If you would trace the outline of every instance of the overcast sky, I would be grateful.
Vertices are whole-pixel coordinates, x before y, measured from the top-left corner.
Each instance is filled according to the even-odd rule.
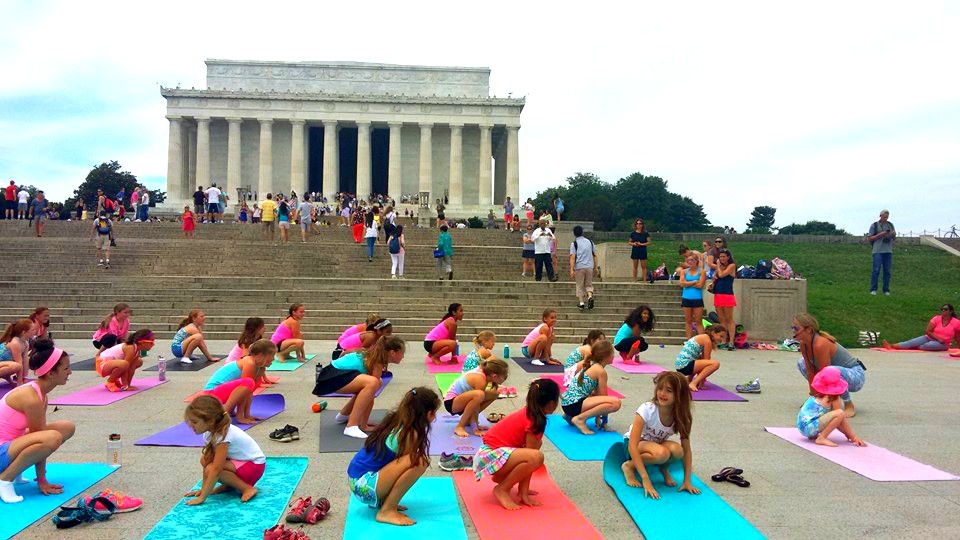
[[[609,183],[634,172],[663,177],[674,190],[703,205],[711,222],[743,229],[754,205],[776,206],[778,225],[815,219],[831,221],[853,233],[862,233],[884,207],[901,233],[945,227],[960,222],[960,30],[960,2],[643,2],[605,3],[443,2],[363,2],[347,7],[324,2],[149,2],[0,2],[0,181],[12,179],[46,189],[54,201],[66,198],[95,164],[114,159],[152,188],[165,187],[167,123],[159,86],[205,87],[205,58],[299,61],[361,61],[406,64],[481,66],[491,67],[491,94],[527,97],[520,134],[521,197],[528,197],[578,172],[593,172]]]

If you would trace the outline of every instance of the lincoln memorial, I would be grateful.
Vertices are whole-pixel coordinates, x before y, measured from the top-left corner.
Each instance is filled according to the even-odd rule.
[[[524,99],[490,97],[488,68],[417,66],[351,62],[295,62],[207,60],[207,89],[162,88],[169,122],[167,207],[182,208],[198,187],[217,183],[235,203],[239,187],[264,198],[267,193],[318,192],[329,198],[336,192],[356,193],[362,199],[373,193],[388,195],[398,200],[428,192],[432,206],[436,198],[449,198],[449,214],[486,216],[487,210],[501,205],[507,195],[517,202],[519,191],[519,131]]]

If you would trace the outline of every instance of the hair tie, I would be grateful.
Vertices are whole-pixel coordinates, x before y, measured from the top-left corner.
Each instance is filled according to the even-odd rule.
[[[412,388],[411,391],[412,394],[415,395],[417,394],[416,388]]]
[[[34,370],[35,374],[39,377],[43,376],[50,372],[57,364],[64,353],[63,349],[54,348],[49,358],[38,368]]]

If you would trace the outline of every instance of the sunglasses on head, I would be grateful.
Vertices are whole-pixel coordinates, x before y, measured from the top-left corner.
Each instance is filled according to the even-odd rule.
[[[791,329],[795,332],[796,332],[800,330],[800,327],[798,326],[791,326]]]
[[[941,311],[950,311],[950,308],[946,307],[941,307]]]

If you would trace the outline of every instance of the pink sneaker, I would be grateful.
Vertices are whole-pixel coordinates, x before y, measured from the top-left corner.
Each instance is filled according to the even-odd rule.
[[[141,508],[143,503],[142,499],[125,495],[121,493],[106,489],[95,495],[93,498],[100,497],[104,497],[114,504],[116,513],[123,513],[135,511]],[[106,511],[106,508],[99,502],[97,501],[95,509],[99,511]],[[88,497],[83,500],[87,505],[92,498]]]

